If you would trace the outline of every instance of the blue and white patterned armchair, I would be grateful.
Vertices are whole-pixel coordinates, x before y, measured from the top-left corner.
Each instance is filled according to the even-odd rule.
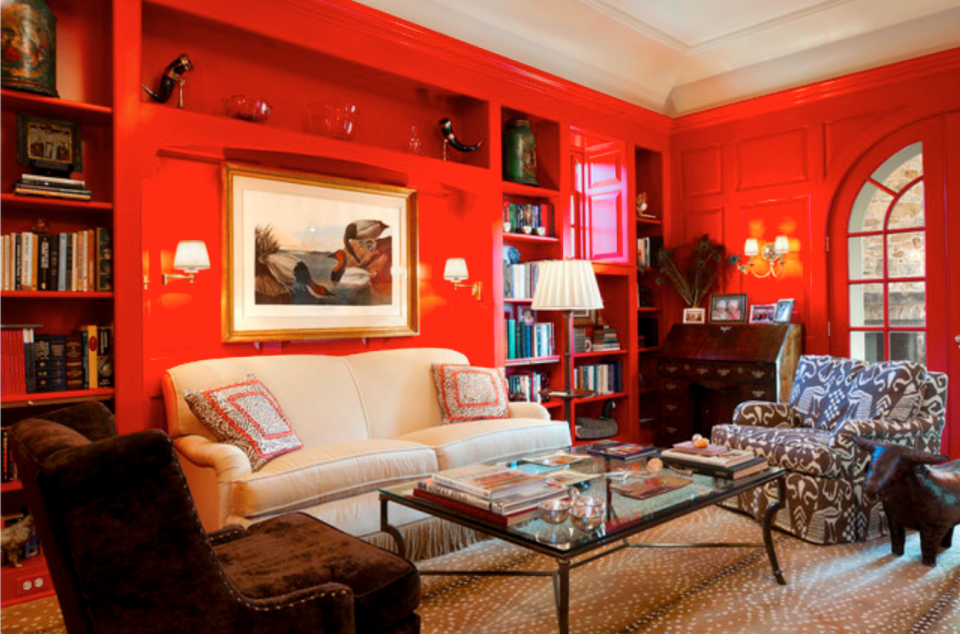
[[[711,442],[739,449],[748,449],[787,469],[785,506],[776,516],[776,526],[808,541],[822,545],[874,539],[888,533],[880,501],[864,498],[863,483],[871,455],[853,443],[853,436],[913,447],[931,453],[939,453],[944,420],[947,383],[946,374],[926,371],[924,367],[910,362],[869,363],[852,359],[810,355],[801,357],[788,403],[744,402],[734,411],[732,424],[713,426]],[[776,495],[776,488],[770,485],[749,491],[726,504],[759,518]]]

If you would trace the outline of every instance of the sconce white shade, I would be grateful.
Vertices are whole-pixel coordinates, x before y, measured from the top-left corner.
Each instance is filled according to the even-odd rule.
[[[532,310],[577,310],[600,309],[604,306],[594,271],[591,262],[582,260],[554,260],[541,263],[536,287],[532,302]]]
[[[788,237],[784,235],[780,235],[775,238],[774,248],[774,252],[780,255],[788,253],[790,249]]]
[[[459,282],[469,277],[467,264],[464,258],[448,258],[445,265],[444,274],[444,279],[455,283]]]
[[[175,255],[174,264],[174,269],[190,272],[196,272],[202,270],[210,269],[210,263],[208,253],[205,244],[202,240],[185,240],[178,243]]]
[[[747,238],[744,244],[744,254],[750,257],[755,256],[759,254],[759,244],[757,239],[753,238]]]

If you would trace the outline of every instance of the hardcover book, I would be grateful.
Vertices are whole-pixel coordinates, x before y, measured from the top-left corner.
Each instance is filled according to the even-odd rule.
[[[652,457],[656,456],[658,451],[655,447],[639,445],[614,441],[602,441],[593,443],[586,448],[589,454],[620,460],[630,460],[645,457]]]
[[[525,493],[548,486],[543,477],[511,468],[488,465],[469,465],[435,473],[432,478],[436,483],[490,500],[495,500],[521,493]]]

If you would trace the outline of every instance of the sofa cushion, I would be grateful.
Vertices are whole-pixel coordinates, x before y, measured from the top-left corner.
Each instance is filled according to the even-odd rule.
[[[869,365],[866,361],[822,355],[805,355],[800,358],[789,399],[789,403],[800,413],[803,426],[819,429],[830,430],[844,412],[847,394],[850,383],[856,375]]]
[[[571,444],[570,428],[566,421],[547,421],[531,419],[505,419],[464,422],[454,425],[437,426],[404,435],[402,439],[433,447],[436,451],[438,465],[440,470],[482,462],[490,462],[508,459],[524,455],[538,454],[568,448]]]
[[[917,415],[923,402],[922,388],[926,373],[924,367],[913,362],[896,361],[871,364],[853,377],[847,393],[847,402],[840,419],[886,419],[903,423]]]
[[[749,450],[759,456],[766,457],[770,464],[784,467],[791,471],[822,477],[854,479],[864,477],[866,462],[851,449],[844,446],[831,446],[832,433],[825,430],[812,430],[808,428],[771,428],[735,425],[715,425],[711,431],[711,442],[736,449]]]
[[[432,364],[432,371],[443,424],[480,420],[508,418],[509,414],[506,378],[503,368],[498,369],[477,367],[461,364]]]
[[[419,576],[413,563],[362,541],[303,514],[290,514],[248,527],[246,538],[229,541],[215,546],[214,551],[228,578],[244,596],[256,599],[267,599],[287,593],[294,594],[298,589],[334,582],[348,586],[354,594],[354,612],[357,632],[380,632],[413,612],[419,604],[420,594]]]
[[[253,517],[278,513],[359,494],[382,487],[426,477],[438,468],[435,450],[422,444],[402,440],[372,439],[370,440],[311,447],[275,459],[258,472],[245,475],[234,482],[232,491],[231,514],[244,517]]]
[[[270,460],[300,448],[302,443],[294,431],[275,397],[263,383],[255,378],[219,387],[202,390],[185,390],[183,395],[191,410],[205,426],[209,428],[220,442],[232,444],[242,449],[249,459],[253,471],[259,470]]]

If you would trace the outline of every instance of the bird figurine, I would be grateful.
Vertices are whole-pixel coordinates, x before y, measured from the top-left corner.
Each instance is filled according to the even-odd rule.
[[[343,241],[345,250],[359,262],[361,258],[357,254],[352,245],[351,241],[355,240],[363,242],[365,246],[369,249],[371,244],[375,245],[375,241],[389,226],[380,220],[360,220],[349,223],[345,229]]]
[[[22,548],[32,538],[34,522],[32,515],[27,515],[21,521],[0,530],[0,548],[6,555],[10,563],[15,567],[22,567],[20,560]]]

